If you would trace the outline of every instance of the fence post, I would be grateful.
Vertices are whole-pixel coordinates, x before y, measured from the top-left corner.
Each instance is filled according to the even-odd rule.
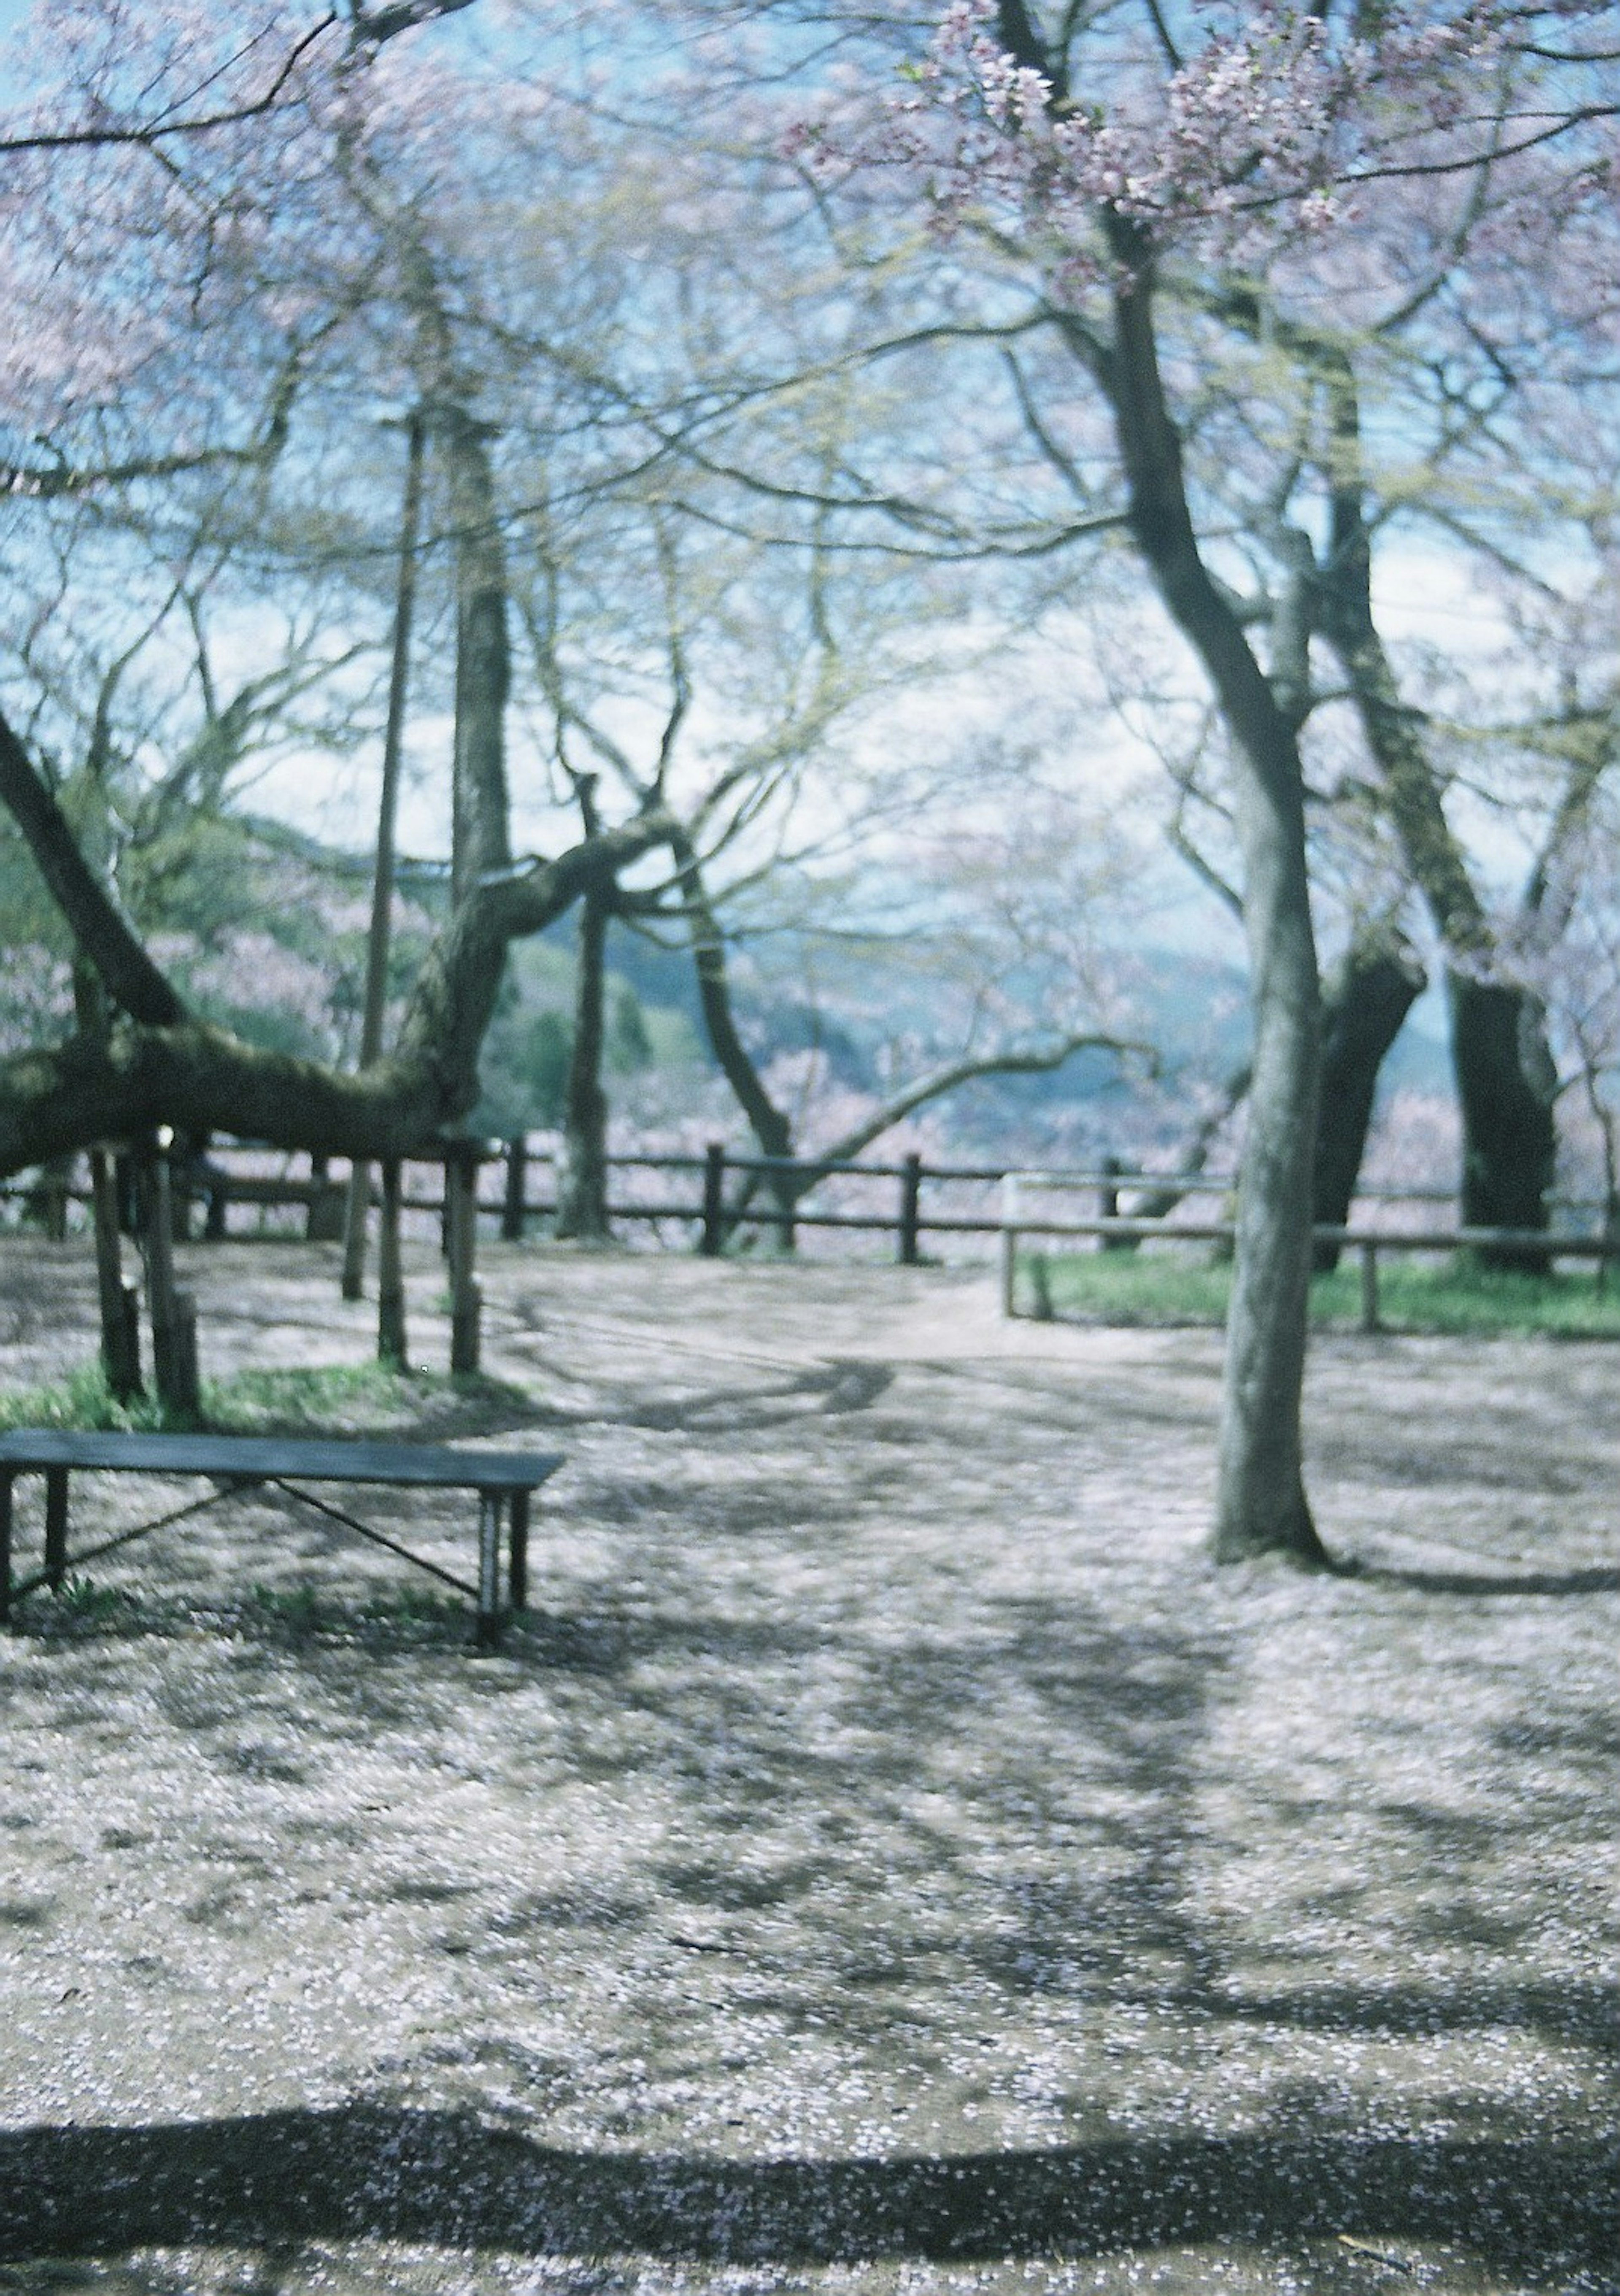
[[[899,1264],[915,1267],[919,1260],[920,1198],[923,1160],[919,1152],[911,1152],[904,1158],[901,1181],[898,1251]]]
[[[479,1153],[478,1142],[457,1142],[446,1155],[445,1168],[446,1238],[450,1280],[452,1324],[450,1370],[454,1375],[470,1375],[479,1369],[480,1312],[482,1301],[475,1272],[477,1197]]]
[[[724,1143],[709,1142],[705,1156],[701,1234],[700,1250],[703,1256],[717,1257],[722,1254],[724,1241],[724,1201],[725,1152]]]
[[[307,1241],[334,1242],[343,1240],[347,1189],[329,1177],[330,1160],[324,1153],[311,1155],[310,1192],[305,1234]]]
[[[527,1161],[527,1137],[520,1134],[508,1141],[506,1149],[505,1177],[501,1229],[502,1241],[522,1242],[525,1230],[525,1200]]]
[[[1035,1321],[1051,1322],[1054,1313],[1047,1255],[1043,1250],[1031,1255],[1030,1269],[1032,1290],[1032,1316]]]
[[[194,1297],[176,1288],[172,1252],[173,1211],[169,1160],[173,1134],[168,1127],[160,1128],[147,1158],[143,1225],[155,1382],[160,1401],[169,1410],[193,1416],[200,1407]]]
[[[398,1158],[383,1159],[380,1167],[380,1202],[378,1250],[378,1360],[402,1371],[406,1367],[407,1342],[400,1229],[401,1220],[402,1172]]]
[[[1361,1275],[1362,1331],[1375,1334],[1380,1328],[1377,1257],[1378,1245],[1365,1241],[1361,1247]]]
[[[1001,1204],[1002,1226],[1000,1241],[1002,1311],[1003,1317],[1010,1319],[1016,1316],[1016,1273],[1018,1230],[1015,1225],[1019,1209],[1018,1184],[1014,1174],[1003,1174],[1001,1185]]]
[[[133,1318],[130,1311],[134,1287],[127,1283],[123,1274],[115,1177],[111,1154],[100,1145],[91,1151],[92,1205],[102,1326],[102,1358],[109,1391],[116,1401],[124,1405],[141,1393],[138,1296],[135,1297]]]
[[[1111,1153],[1104,1157],[1101,1167],[1103,1178],[1099,1189],[1099,1217],[1109,1218],[1119,1218],[1117,1178],[1125,1168],[1118,1158]],[[1135,1249],[1137,1240],[1129,1236],[1105,1235],[1099,1239],[1100,1249],[1106,1251],[1129,1251]]]
[[[340,1282],[340,1296],[347,1300],[359,1300],[364,1295],[364,1272],[371,1189],[371,1167],[364,1159],[352,1158],[349,1177],[345,1193],[343,1241],[344,1253]]]

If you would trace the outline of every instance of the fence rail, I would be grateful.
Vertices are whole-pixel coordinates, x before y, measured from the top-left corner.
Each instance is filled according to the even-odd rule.
[[[1131,1170],[1109,1159],[1098,1166],[1028,1172],[992,1165],[930,1165],[915,1152],[892,1162],[740,1156],[719,1142],[702,1152],[616,1154],[607,1160],[610,1176],[692,1174],[699,1185],[689,1198],[667,1190],[648,1200],[610,1188],[609,1218],[615,1223],[685,1223],[700,1252],[717,1256],[739,1230],[772,1233],[788,1243],[798,1229],[893,1235],[900,1264],[917,1264],[927,1235],[999,1237],[1006,1299],[1021,1238],[1068,1236],[1122,1246],[1154,1240],[1231,1243],[1231,1220],[1133,1216],[1121,1198],[1226,1199],[1236,1187],[1235,1175]],[[304,1171],[262,1169],[270,1152],[249,1143],[216,1144],[205,1158],[175,1161],[176,1232],[191,1236],[200,1210],[205,1239],[243,1234],[230,1224],[233,1209],[258,1213],[255,1233],[267,1233],[266,1214],[299,1212],[307,1237],[332,1241],[342,1234],[348,1168],[310,1157]],[[512,1242],[556,1213],[555,1195],[530,1185],[546,1154],[524,1139],[447,1144],[444,1154],[408,1160],[401,1208],[446,1222],[447,1168],[460,1157],[482,1174],[500,1172],[499,1191],[477,1193],[474,1217]],[[1620,1258],[1620,1236],[1610,1226],[1593,1233],[1427,1227],[1405,1233],[1354,1223],[1315,1230],[1317,1243],[1356,1250],[1362,1258],[1364,1319],[1376,1327],[1379,1255],[1395,1250],[1436,1251],[1465,1247],[1609,1261]],[[75,1160],[0,1184],[0,1202],[11,1202],[57,1237],[68,1234],[70,1206],[88,1205],[94,1191]],[[1357,1190],[1358,1207],[1454,1202],[1453,1191],[1372,1185]],[[827,1204],[821,1191],[838,1183],[884,1184],[894,1190],[886,1204]],[[976,1210],[941,1208],[941,1189],[1001,1186],[1002,1203]],[[1091,1193],[1095,1211],[1041,1210],[1031,1197]],[[1602,1205],[1566,1196],[1549,1200],[1552,1213],[1603,1220]],[[798,1183],[784,1204],[769,1185],[786,1175]]]
[[[1420,1231],[1370,1229],[1362,1226],[1317,1225],[1312,1229],[1313,1245],[1356,1251],[1360,1266],[1361,1329],[1370,1333],[1380,1330],[1379,1259],[1381,1253],[1432,1253],[1469,1249],[1506,1259],[1519,1254],[1526,1265],[1562,1258],[1595,1259],[1600,1277],[1610,1262],[1620,1261],[1620,1233],[1577,1234],[1561,1231],[1461,1226]],[[1048,1220],[1023,1217],[1013,1189],[1014,1176],[1009,1176],[1009,1198],[1001,1228],[1001,1277],[1002,1313],[1010,1319],[1017,1316],[1017,1273],[1020,1242],[1027,1238],[1091,1238],[1105,1248],[1162,1239],[1180,1243],[1202,1242],[1232,1247],[1237,1233],[1234,1222],[1131,1218],[1101,1215]],[[1037,1285],[1036,1320],[1051,1313],[1043,1266]],[[1433,1201],[1414,1192],[1411,1201]]]

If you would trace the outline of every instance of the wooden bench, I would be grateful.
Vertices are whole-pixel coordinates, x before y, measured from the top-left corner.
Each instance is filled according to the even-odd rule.
[[[227,1436],[21,1430],[0,1437],[0,1623],[10,1621],[13,1603],[43,1586],[59,1589],[70,1570],[199,1512],[235,1492],[267,1484],[469,1595],[476,1604],[478,1647],[492,1648],[499,1638],[503,1531],[506,1531],[508,1596],[513,1609],[526,1605],[530,1496],[562,1463],[559,1455],[507,1453],[356,1440],[316,1440]],[[462,1578],[301,1486],[311,1483],[476,1491],[479,1504],[477,1583]],[[72,1471],[209,1478],[218,1487],[205,1496],[71,1554],[69,1550],[69,1484]],[[18,1474],[33,1472],[45,1476],[44,1568],[12,1582],[12,1482]]]

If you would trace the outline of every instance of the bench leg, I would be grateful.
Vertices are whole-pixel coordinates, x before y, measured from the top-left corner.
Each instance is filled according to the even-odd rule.
[[[12,1606],[12,1475],[9,1472],[0,1473],[0,1625],[9,1624]]]
[[[46,1582],[53,1593],[61,1590],[66,1574],[69,1511],[69,1471],[64,1467],[52,1467],[45,1469],[45,1508],[44,1565]]]
[[[499,1493],[485,1490],[479,1492],[479,1592],[476,1646],[481,1651],[492,1650],[498,1644],[500,1629],[499,1593],[502,1501]]]
[[[528,1600],[528,1539],[532,1494],[526,1488],[511,1493],[509,1524],[510,1550],[509,1565],[509,1591],[511,1606],[515,1611],[526,1610]]]

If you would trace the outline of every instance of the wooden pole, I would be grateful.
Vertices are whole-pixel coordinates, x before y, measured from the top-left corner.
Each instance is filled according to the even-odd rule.
[[[899,1264],[915,1267],[919,1259],[920,1203],[922,1162],[920,1154],[914,1152],[904,1156],[902,1173],[898,1248]]]
[[[162,1127],[144,1158],[143,1240],[147,1272],[148,1307],[151,1324],[154,1376],[159,1398],[165,1407],[183,1415],[194,1416],[199,1407],[194,1299],[176,1289],[172,1250],[173,1216],[168,1156],[173,1133]]]
[[[1380,1329],[1378,1267],[1378,1246],[1371,1242],[1363,1242],[1361,1247],[1362,1328],[1365,1332],[1375,1333]]]
[[[397,1158],[382,1161],[379,1247],[378,1321],[378,1359],[403,1371],[407,1363],[407,1337],[400,1232],[402,1183],[401,1166]]]
[[[112,1153],[100,1145],[91,1152],[92,1206],[102,1327],[101,1353],[109,1390],[117,1402],[126,1404],[143,1392],[140,1367],[138,1296],[123,1274],[116,1177]]]
[[[507,1143],[501,1234],[503,1242],[522,1242],[525,1231],[525,1196],[527,1172],[527,1139],[520,1134]]]
[[[479,1157],[477,1142],[458,1142],[446,1154],[445,1170],[446,1237],[452,1307],[451,1373],[454,1375],[471,1375],[479,1369],[481,1297],[475,1272],[477,1197]]]
[[[425,423],[419,409],[408,418],[406,476],[401,517],[398,566],[370,925],[360,1059],[363,1070],[380,1058],[386,1006],[395,862],[395,839],[414,596],[425,445]],[[351,1166],[345,1214],[342,1297],[357,1300],[363,1293],[371,1180],[368,1162],[357,1158]]]
[[[716,1257],[722,1254],[724,1244],[724,1201],[725,1152],[723,1143],[710,1142],[706,1150],[700,1251],[705,1256]]]

